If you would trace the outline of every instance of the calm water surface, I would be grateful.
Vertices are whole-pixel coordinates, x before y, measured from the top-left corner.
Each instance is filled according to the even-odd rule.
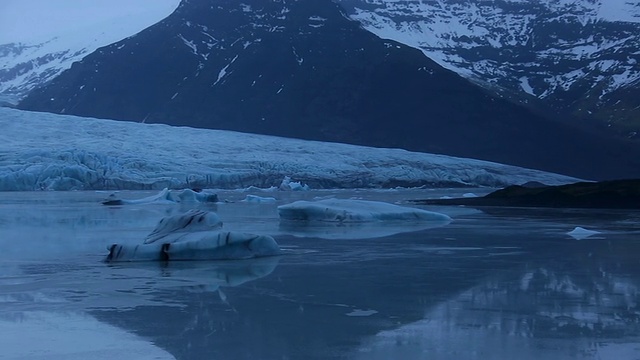
[[[276,206],[298,199],[334,197],[387,201],[412,206],[407,200],[473,192],[481,196],[489,190],[460,189],[456,190],[329,191],[254,193],[278,198],[278,204],[254,204],[241,201],[249,192],[220,191],[220,198],[229,202],[199,206],[219,213],[226,229],[271,234],[287,252],[284,256],[247,261],[119,264],[111,265],[101,262],[111,242],[140,242],[161,217],[188,210],[195,205],[163,205],[155,204],[106,207],[99,204],[108,192],[0,193],[0,359],[617,359],[640,359],[640,212],[616,211],[518,209],[474,209],[462,207],[421,207],[449,214],[455,220],[447,225],[379,225],[302,227],[279,223]],[[578,225],[601,233],[579,241],[565,234]],[[141,198],[153,192],[120,192],[122,198]]]

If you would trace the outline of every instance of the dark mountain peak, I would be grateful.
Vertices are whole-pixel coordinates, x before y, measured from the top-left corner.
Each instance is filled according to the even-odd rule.
[[[272,1],[191,0],[183,2],[171,16],[135,36],[103,48],[85,58],[46,86],[34,91],[18,105],[25,109],[97,117],[233,130],[316,140],[398,148],[482,159],[585,177],[606,178],[635,175],[639,168],[629,156],[634,150],[541,117],[520,106],[495,96],[428,59],[421,51],[390,40],[384,40],[363,29],[359,23],[349,19],[338,5],[329,0],[299,1]],[[625,156],[629,158],[616,162],[612,160]]]
[[[168,18],[136,36],[101,49],[41,90],[35,92],[21,103],[22,107],[47,111],[151,122],[164,122],[202,127],[225,128],[307,137],[296,132],[271,128],[281,125],[286,129],[293,116],[308,120],[328,111],[357,113],[358,101],[362,101],[358,89],[364,87],[383,66],[387,72],[398,63],[398,71],[406,71],[409,66],[416,77],[425,80],[439,73],[455,83],[466,84],[464,80],[443,69],[416,50],[391,41],[383,41],[361,29],[360,25],[344,16],[339,6],[329,0],[265,2],[261,1],[191,0],[184,3]],[[358,141],[351,137],[343,136],[332,140],[345,141]],[[322,121],[318,118],[315,125],[322,127]],[[327,101],[334,103],[329,107],[325,106]],[[277,121],[264,123],[268,119]]]

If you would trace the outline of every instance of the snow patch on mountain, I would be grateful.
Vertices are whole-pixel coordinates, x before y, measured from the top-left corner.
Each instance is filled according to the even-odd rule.
[[[527,96],[532,95],[551,101],[563,101],[565,107],[577,104],[580,96],[591,89],[596,89],[606,96],[620,89],[640,84],[639,50],[640,46],[640,1],[636,0],[560,0],[549,2],[535,2],[516,0],[497,1],[391,0],[340,0],[352,18],[360,22],[365,28],[381,38],[394,40],[419,49],[442,66],[484,86],[501,88]],[[580,88],[574,98],[566,99],[567,91]]]
[[[180,0],[93,0],[89,2],[81,1],[4,0],[0,14],[0,94],[11,97],[16,100],[34,88],[49,81],[71,66],[75,62],[99,48],[113,43],[133,35],[161,20],[174,11],[179,4]]]
[[[393,149],[371,148],[352,145],[299,140],[234,132],[106,120],[21,111],[7,108],[0,109],[0,190],[5,191],[194,188],[245,188],[250,186],[267,187],[278,185],[287,175],[314,188],[374,188],[402,186],[488,186],[495,187],[537,181],[552,185],[576,182],[576,178],[489,162]]]
[[[598,3],[597,14],[598,18],[607,21],[619,21],[639,23],[640,21],[640,2],[636,0],[603,0]]]

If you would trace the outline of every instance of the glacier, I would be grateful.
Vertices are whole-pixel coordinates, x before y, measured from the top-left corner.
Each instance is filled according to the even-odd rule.
[[[23,111],[7,108],[0,109],[0,191],[69,190],[116,190],[209,189],[240,189],[253,186],[263,188],[276,187],[285,182],[289,189],[310,188],[354,188],[433,187],[498,187],[535,181],[551,185],[571,183],[580,180],[567,176],[484,161],[400,150],[301,140],[226,131],[200,129],[154,124],[146,124]]]

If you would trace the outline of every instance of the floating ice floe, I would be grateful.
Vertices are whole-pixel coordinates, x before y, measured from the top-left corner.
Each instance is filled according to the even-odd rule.
[[[177,190],[170,190],[166,188],[157,194],[140,199],[133,199],[129,200],[117,198],[115,194],[112,194],[101,203],[104,205],[109,205],[113,206],[118,205],[145,204],[156,203],[182,203],[189,202],[214,203],[219,201],[217,194],[201,191],[195,191],[191,189]]]
[[[109,262],[124,261],[159,261],[182,260],[214,260],[243,259],[280,254],[280,248],[274,239],[270,236],[226,231],[222,231],[222,223],[216,213],[199,210],[191,210],[183,214],[166,217],[161,220],[156,227],[144,240],[142,244],[113,244],[108,248],[109,252],[105,260]]]
[[[254,203],[274,203],[278,200],[277,199],[273,197],[262,197],[254,195],[247,195],[243,201],[242,199],[243,202]]]
[[[297,201],[290,204],[279,206],[278,211],[281,220],[333,222],[346,223],[373,222],[398,221],[451,221],[450,217],[444,214],[408,207],[404,207],[382,202],[358,200],[334,199],[325,199],[316,201]]]
[[[358,200],[350,200],[329,198],[313,201],[299,201],[278,207],[280,218],[279,231],[299,237],[309,237],[331,239],[364,239],[384,237],[407,232],[414,232],[447,225],[452,220],[449,216],[441,213],[433,212],[381,202]]]
[[[577,227],[571,231],[567,233],[569,235],[574,238],[578,240],[584,239],[596,234],[597,234],[601,233],[599,231],[589,230],[581,227]]]

